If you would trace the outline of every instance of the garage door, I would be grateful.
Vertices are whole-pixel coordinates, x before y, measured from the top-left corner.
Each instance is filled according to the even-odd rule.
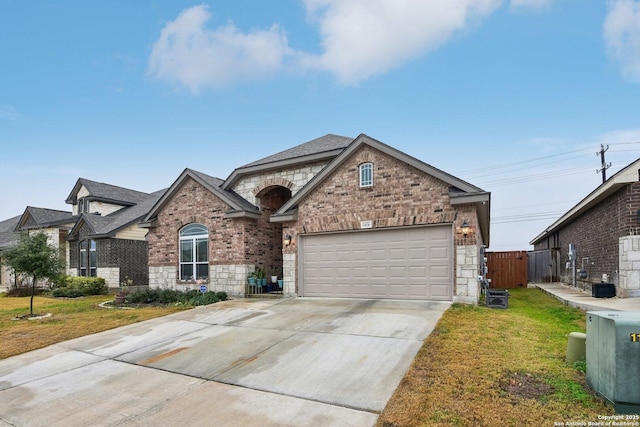
[[[301,295],[308,296],[370,298],[422,299],[429,300],[451,300],[453,287],[452,268],[452,226],[428,227],[365,231],[331,234],[300,236],[300,249]]]

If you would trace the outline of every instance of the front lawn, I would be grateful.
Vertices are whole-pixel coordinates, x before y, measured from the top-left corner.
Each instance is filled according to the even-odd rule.
[[[43,313],[51,313],[51,317],[43,318],[39,320],[12,320],[17,317],[29,313],[29,297],[8,297],[0,292],[0,359],[26,352],[71,339],[165,315],[188,308],[184,306],[173,306],[143,307],[130,310],[100,308],[99,304],[109,300],[113,300],[113,296],[106,295],[90,296],[74,299],[59,299],[41,296],[35,296],[34,301],[34,314]]]
[[[598,422],[598,415],[614,414],[613,408],[594,396],[585,384],[584,363],[565,364],[567,336],[571,331],[585,332],[585,313],[562,304],[538,289],[510,289],[509,306],[506,310],[455,304],[444,314],[433,333],[428,337],[409,370],[378,420],[378,427],[408,426],[552,426],[570,422]]]

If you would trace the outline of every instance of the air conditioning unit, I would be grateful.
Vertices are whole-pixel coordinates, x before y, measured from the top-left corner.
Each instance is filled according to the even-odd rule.
[[[616,291],[614,283],[593,283],[592,286],[592,297],[599,298],[610,298],[616,296]]]
[[[623,312],[595,311],[587,313],[586,336],[586,379],[589,387],[612,403],[618,413],[629,414],[640,414],[640,312]]]
[[[507,290],[487,289],[485,298],[486,306],[490,308],[508,308],[508,300],[509,294]]]

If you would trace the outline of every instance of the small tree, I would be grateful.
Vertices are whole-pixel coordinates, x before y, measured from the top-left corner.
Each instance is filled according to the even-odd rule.
[[[7,265],[14,269],[16,273],[26,275],[32,278],[30,306],[30,316],[33,316],[33,302],[37,280],[45,278],[52,278],[59,274],[61,266],[58,249],[48,243],[46,234],[40,232],[32,235],[24,234],[20,239],[16,246],[3,251],[3,262]]]

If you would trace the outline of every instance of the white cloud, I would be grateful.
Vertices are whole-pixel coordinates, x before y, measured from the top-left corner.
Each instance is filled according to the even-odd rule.
[[[319,26],[324,52],[317,55],[292,50],[283,31],[276,24],[268,29],[243,33],[231,24],[212,29],[206,28],[205,24],[212,18],[206,5],[187,8],[173,21],[166,24],[153,47],[149,61],[148,73],[155,78],[183,85],[196,93],[207,87],[219,88],[272,75],[283,70],[296,71],[320,70],[330,72],[341,84],[356,84],[374,75],[381,74],[401,65],[412,58],[420,56],[439,47],[472,22],[489,14],[502,4],[502,0],[380,0],[303,0],[309,16]]]
[[[10,106],[0,106],[0,119],[2,119],[10,121],[16,121],[22,118],[22,115],[14,108]]]
[[[543,9],[551,5],[554,0],[512,0],[509,7],[513,10],[526,9]]]
[[[168,23],[163,29],[159,38],[153,46],[149,62],[148,73],[158,79],[180,83],[196,93],[207,87],[223,87],[242,81],[257,79],[273,74],[282,68],[286,57],[292,53],[288,46],[286,37],[276,24],[267,30],[258,30],[246,33],[240,32],[232,23],[213,29],[206,29],[205,24],[212,18],[206,5],[199,5],[185,10],[173,21]]]
[[[608,13],[604,25],[604,37],[610,55],[620,64],[623,76],[628,79],[633,81],[640,82],[640,3],[632,0],[609,0],[607,5],[608,7]]]
[[[380,74],[400,65],[410,59],[422,55],[439,47],[451,38],[456,32],[464,29],[472,20],[484,17],[492,12],[501,4],[503,0],[393,0],[304,0],[310,17],[319,24],[324,52],[319,55],[305,55],[303,62],[304,66],[330,71],[342,84],[355,84],[373,75]]]

